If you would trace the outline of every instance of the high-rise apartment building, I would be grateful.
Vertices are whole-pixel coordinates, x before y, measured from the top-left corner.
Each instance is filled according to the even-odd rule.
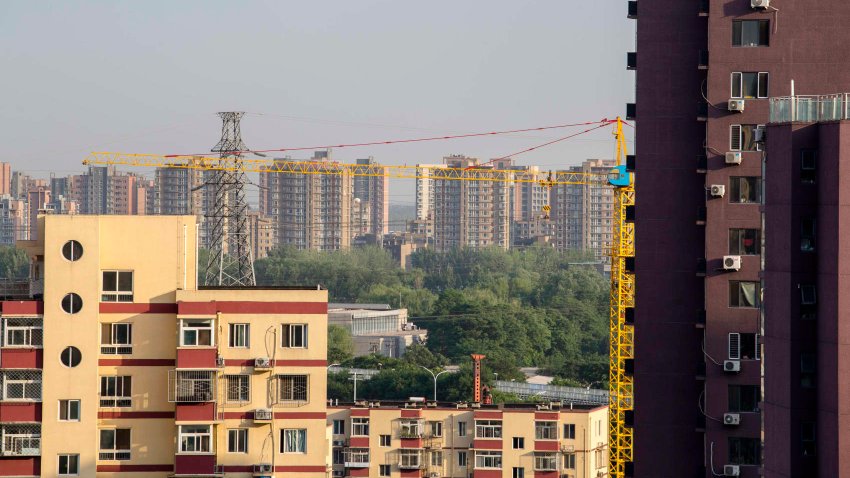
[[[11,168],[11,164],[6,162],[0,162],[0,196],[6,196],[11,194],[12,174]]]
[[[768,128],[766,152],[762,125],[769,122],[769,97],[843,92],[850,80],[850,63],[835,54],[850,40],[845,24],[850,15],[850,4],[837,0],[786,2],[745,0],[692,2],[649,0],[629,3],[629,15],[637,19],[637,52],[627,58],[637,73],[636,103],[626,110],[636,122],[636,290],[634,368],[634,476],[673,477],[691,476],[794,477],[844,476],[850,474],[850,450],[843,441],[848,375],[841,367],[843,310],[840,306],[842,258],[838,209],[843,200],[841,146],[844,123],[812,125],[790,124]]]
[[[204,212],[203,205],[203,199],[204,171],[195,169],[171,168],[157,168],[155,172],[155,188],[154,209],[156,214],[167,215],[188,215],[203,216]]]
[[[578,250],[591,252],[597,260],[608,262],[612,237],[614,192],[606,182],[593,183],[589,182],[585,184],[563,184],[553,186],[550,191],[551,201],[550,219],[554,237],[553,244],[560,250]],[[567,171],[605,176],[615,164],[614,160],[585,160],[581,165],[572,167]]]
[[[433,176],[430,186],[434,199],[433,219],[434,223],[434,246],[441,251],[457,248],[468,247],[473,249],[493,246],[507,249],[510,245],[510,197],[511,189],[510,178],[506,175],[500,180],[480,180],[466,181],[443,179],[445,168],[432,168],[429,173]],[[471,168],[464,173],[469,177],[493,177],[488,171],[494,169],[492,165],[480,165],[478,159],[457,155],[443,158],[447,168]]]
[[[361,214],[361,221],[365,219],[366,225],[356,226],[366,229],[366,234],[373,234],[378,237],[388,233],[389,229],[389,177],[384,173],[383,168],[375,162],[373,157],[362,159],[357,159],[356,164],[363,168],[360,172],[367,172],[375,176],[354,176],[353,181],[353,191],[354,199],[359,200],[362,210],[368,214]]]
[[[46,187],[41,186],[29,190],[26,195],[27,211],[26,217],[27,239],[34,239],[37,235],[38,222],[37,218],[39,214],[43,214],[49,207],[51,203],[51,191]]]
[[[549,213],[545,210],[550,203],[550,188],[540,182],[545,180],[548,173],[542,171],[536,166],[523,166],[513,165],[511,160],[501,160],[494,163],[496,169],[516,171],[512,178],[523,181],[513,183],[510,195],[510,207],[511,237],[512,245],[517,246],[532,244],[538,238],[545,238],[550,236],[552,223],[549,219]]]
[[[247,221],[250,238],[250,247],[253,260],[257,260],[267,257],[270,251],[276,247],[276,229],[272,220],[271,220],[258,211],[249,211]]]
[[[270,172],[260,172],[261,193],[260,212],[273,220],[277,228],[276,237],[277,245],[294,247],[304,250],[334,250],[347,249],[351,246],[352,230],[353,177],[347,169],[330,158],[330,151],[317,151],[311,160],[278,159],[274,161],[297,161],[310,162],[305,167],[310,170],[310,174],[285,174]]]
[[[25,200],[20,199],[16,199],[8,195],[0,196],[0,244],[10,246],[14,246],[18,240],[24,240],[28,238],[29,230],[27,226],[28,214],[27,204]]]
[[[429,164],[417,164],[416,169],[417,180],[416,181],[416,196],[415,200],[416,216],[416,221],[426,221],[432,218],[433,212],[435,205],[434,201],[432,171],[438,168],[445,168],[445,165]]]

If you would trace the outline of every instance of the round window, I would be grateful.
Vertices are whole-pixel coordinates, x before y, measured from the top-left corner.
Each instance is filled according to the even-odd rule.
[[[81,353],[79,349],[72,346],[67,347],[61,352],[60,359],[63,365],[71,368],[75,367],[80,364],[81,358]]]
[[[80,259],[83,253],[83,249],[80,243],[74,240],[70,240],[65,243],[62,248],[62,253],[64,258],[70,261],[75,261]]]
[[[62,308],[65,312],[70,314],[74,314],[78,313],[81,309],[82,305],[82,300],[80,296],[74,293],[67,293],[63,298],[61,304]]]

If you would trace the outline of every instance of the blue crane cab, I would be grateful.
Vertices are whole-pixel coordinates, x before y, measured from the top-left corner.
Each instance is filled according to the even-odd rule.
[[[626,165],[620,165],[616,166],[609,171],[607,177],[609,183],[615,187],[626,187],[632,185],[632,173],[626,170]]]

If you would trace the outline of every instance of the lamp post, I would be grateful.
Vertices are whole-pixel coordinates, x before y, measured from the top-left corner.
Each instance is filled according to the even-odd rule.
[[[436,374],[428,368],[424,366],[420,365],[420,368],[422,368],[427,371],[432,375],[434,383],[434,400],[436,403],[437,399],[437,378],[444,373],[446,373],[450,371],[448,370],[444,370]]]

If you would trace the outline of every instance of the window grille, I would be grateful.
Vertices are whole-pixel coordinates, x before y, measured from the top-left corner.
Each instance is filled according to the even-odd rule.
[[[0,336],[0,344],[5,347],[42,347],[43,343],[43,320],[38,318],[21,318],[9,317],[2,320],[2,336]]]
[[[40,370],[6,370],[0,372],[0,399],[8,401],[41,401],[42,391],[42,375]]]
[[[0,437],[2,437],[2,442],[0,442],[0,456],[36,456],[40,455],[40,424],[4,424],[0,426]]]
[[[215,371],[203,370],[169,370],[168,402],[206,402],[215,401],[215,392],[216,388]]]
[[[288,406],[301,406],[309,403],[309,381],[307,375],[276,375],[274,383],[277,389],[275,395],[277,405]]]

